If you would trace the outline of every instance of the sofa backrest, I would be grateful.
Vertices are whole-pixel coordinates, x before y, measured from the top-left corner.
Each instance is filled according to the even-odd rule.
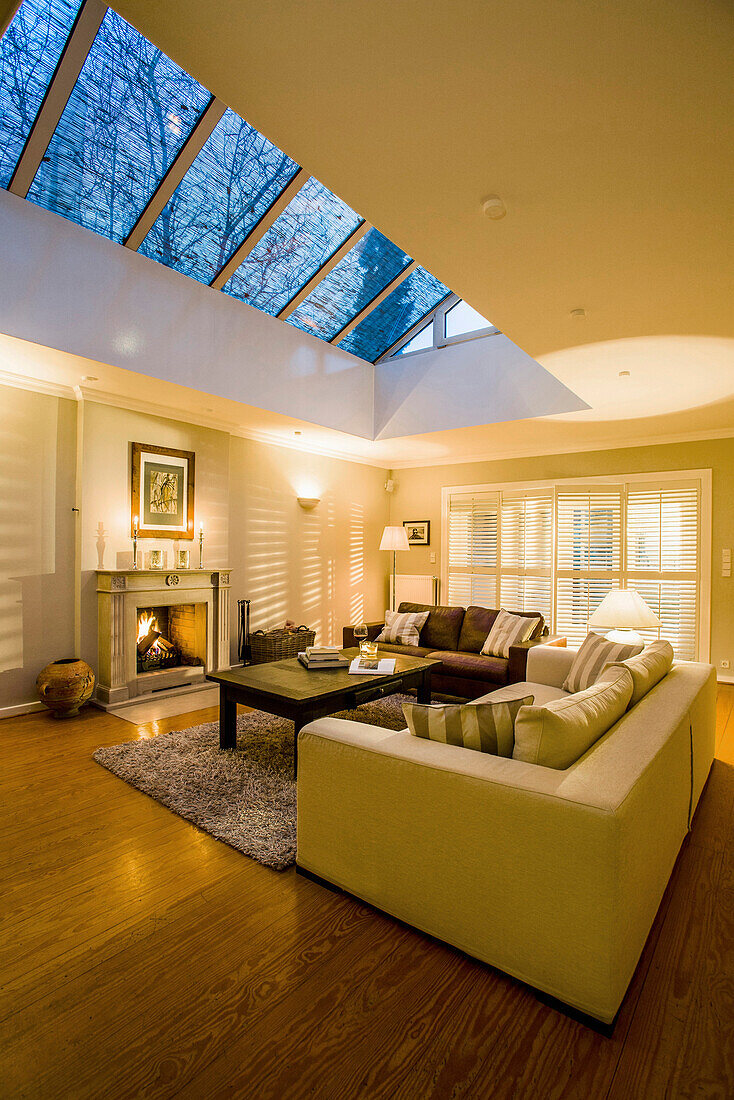
[[[398,612],[419,612],[428,611],[429,615],[420,633],[420,645],[431,649],[456,651],[465,614],[464,607],[435,606],[403,601],[398,608]]]
[[[477,606],[470,606],[466,610],[459,639],[458,647],[459,651],[479,653],[485,641],[498,614],[498,610]],[[544,619],[540,615],[540,620],[532,635],[531,640],[535,640],[542,635],[544,628]],[[533,618],[539,615],[539,612],[516,612],[507,607],[506,610],[524,617]]]

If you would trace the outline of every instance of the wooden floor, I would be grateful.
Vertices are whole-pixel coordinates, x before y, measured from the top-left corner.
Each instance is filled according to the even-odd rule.
[[[611,1098],[733,1097],[734,1093],[734,688],[720,689],[716,763],[612,1037],[601,1035],[547,1005],[517,983],[355,902],[294,874],[269,871],[189,825],[91,761],[94,748],[215,718],[215,710],[136,727],[95,710],[61,723],[40,713],[0,723],[2,855],[0,1097],[311,1097],[343,1100],[360,1097]]]

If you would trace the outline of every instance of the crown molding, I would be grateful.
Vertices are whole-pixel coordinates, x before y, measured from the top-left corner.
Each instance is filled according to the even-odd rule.
[[[618,437],[600,438],[592,442],[535,449],[524,447],[499,451],[484,451],[474,452],[464,456],[447,456],[438,460],[393,460],[390,469],[419,469],[455,465],[466,465],[479,462],[555,456],[560,454],[585,453],[608,450],[622,450],[682,443],[689,443],[730,438],[734,437],[734,428],[721,428],[689,433],[668,434],[654,437],[646,436],[620,442]]]

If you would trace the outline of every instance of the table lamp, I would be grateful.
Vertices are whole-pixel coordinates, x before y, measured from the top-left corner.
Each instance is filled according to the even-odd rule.
[[[379,549],[393,551],[393,559],[392,610],[395,611],[396,573],[396,555],[397,551],[409,550],[410,546],[405,528],[401,526],[385,526],[383,531]]]
[[[590,617],[588,625],[595,630],[608,631],[605,636],[609,641],[634,645],[643,643],[643,637],[637,632],[641,630],[660,629],[661,622],[638,593],[632,589],[612,589],[605,597]]]

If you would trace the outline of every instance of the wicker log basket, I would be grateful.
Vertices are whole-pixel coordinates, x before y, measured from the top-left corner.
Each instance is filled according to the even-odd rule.
[[[315,639],[315,632],[304,625],[292,630],[279,628],[266,632],[261,630],[250,633],[251,658],[252,664],[265,663],[290,658],[294,658],[308,646],[313,646]]]

